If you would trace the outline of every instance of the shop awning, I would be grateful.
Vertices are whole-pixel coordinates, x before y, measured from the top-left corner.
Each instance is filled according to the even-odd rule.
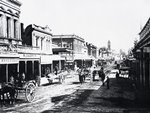
[[[60,55],[52,55],[51,57],[53,62],[54,61],[65,60],[65,57],[61,57]]]
[[[82,54],[79,54],[75,55],[74,59],[77,60],[90,60],[94,59],[94,57]]]
[[[47,56],[49,55],[45,56],[41,56],[41,64],[52,64],[52,60],[51,56]]]

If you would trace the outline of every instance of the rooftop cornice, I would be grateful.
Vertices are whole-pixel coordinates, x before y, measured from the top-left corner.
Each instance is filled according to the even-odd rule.
[[[32,29],[33,29],[40,32],[45,33],[52,36],[52,34],[44,29],[46,29],[46,27],[42,27],[34,24],[32,24]],[[50,30],[49,27],[48,29]]]
[[[80,40],[84,42],[84,38],[82,38],[74,34],[68,34],[66,35],[53,35],[53,38],[72,38]]]
[[[150,21],[150,17],[140,32],[139,35],[142,33],[147,26]]]
[[[17,0],[7,0],[19,6],[21,6],[23,4]]]

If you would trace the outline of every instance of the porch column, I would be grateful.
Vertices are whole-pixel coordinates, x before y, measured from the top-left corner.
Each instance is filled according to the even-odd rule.
[[[59,70],[61,70],[61,60],[59,60]]]
[[[144,89],[146,85],[145,81],[146,83],[145,79],[146,73],[146,69],[145,65],[146,61],[145,57],[145,53],[143,51],[143,83]]]
[[[140,60],[140,88],[144,87],[143,86],[143,52],[141,48],[140,58],[139,62]]]
[[[41,63],[39,61],[39,75],[41,78]]]
[[[6,83],[8,83],[8,64],[6,64],[6,71],[5,69],[6,73]]]
[[[19,64],[17,64],[17,72],[20,72],[19,68]]]
[[[34,69],[34,59],[32,62],[32,76],[34,76],[35,78]]]
[[[51,65],[51,73],[53,73],[53,62]]]
[[[25,74],[27,74],[27,61],[25,61]]]
[[[149,78],[149,90],[150,88],[150,58],[149,60],[149,68],[148,72],[149,70],[149,76],[148,74]],[[149,54],[149,59],[150,57],[150,52]]]

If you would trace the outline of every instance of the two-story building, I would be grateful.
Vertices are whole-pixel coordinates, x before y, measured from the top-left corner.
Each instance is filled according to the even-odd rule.
[[[19,69],[19,56],[17,52],[17,46],[22,44],[21,37],[20,21],[19,20],[20,12],[20,8],[21,4],[19,1],[15,0],[1,0],[0,3],[0,70],[1,76],[0,83],[3,82],[8,82],[10,77],[11,76],[15,75]]]
[[[66,48],[67,48],[72,51],[68,52],[70,51],[65,52],[66,56],[66,59],[65,64],[73,69],[74,69],[74,67],[90,66],[92,65],[92,58],[95,58],[93,57],[92,56],[92,55],[96,57],[96,50],[92,49],[90,53],[91,53],[89,56],[88,52],[89,54],[89,49],[87,45],[87,42],[82,38],[76,35],[53,35],[53,40],[52,38],[53,43],[56,43],[59,47]],[[91,45],[90,48],[91,50]]]
[[[26,70],[26,71],[28,75],[28,71],[31,71],[29,73],[34,76],[36,74],[40,74],[38,75],[44,76],[48,73],[52,71],[52,34],[50,33],[51,31],[48,26],[44,27],[38,26],[34,24],[32,24],[27,26],[22,37],[22,41],[23,45],[22,47],[26,47],[27,48],[23,50],[25,51],[23,52],[18,51],[19,55],[20,55],[20,59],[22,60],[20,67],[25,67],[23,71]],[[30,51],[29,49],[26,49],[30,47]],[[34,62],[37,61],[38,59],[38,62]],[[29,70],[28,69],[29,67]],[[38,73],[37,72],[38,70]]]

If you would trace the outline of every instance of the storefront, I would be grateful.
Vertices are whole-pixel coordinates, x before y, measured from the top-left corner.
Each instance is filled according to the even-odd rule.
[[[0,78],[0,83],[4,82],[8,83],[9,82],[10,76],[14,76],[15,77],[16,76],[18,71],[19,57],[16,55],[12,55],[8,54],[10,55],[0,55],[0,74],[1,72],[0,76],[1,80]]]
[[[75,55],[75,59],[74,57],[75,61],[74,61],[77,67],[83,67],[81,66],[87,67],[91,67],[93,64],[93,57],[88,56],[83,54],[79,54]]]
[[[45,75],[52,72],[52,60],[51,55],[42,55],[41,58],[41,77],[47,76]]]
[[[140,39],[138,43],[136,44],[135,45],[135,46],[132,52],[133,52],[134,57],[136,58],[136,62],[135,63],[137,66],[134,67],[134,69],[136,73],[134,73],[135,79],[134,81],[136,82],[136,87],[138,90],[138,98],[140,99],[144,99],[146,101],[150,101],[150,95],[149,97],[150,93],[150,29],[149,31],[150,27],[149,24],[150,24],[150,20],[149,18],[147,22],[139,34],[140,35]]]
[[[19,65],[19,72],[20,74],[25,73],[26,80],[34,80],[38,77],[36,76],[41,76],[41,68],[40,61],[40,57],[35,54],[29,54],[23,53],[25,54],[20,54]]]
[[[56,66],[58,67],[58,70],[60,70],[64,69],[65,65],[65,57],[61,57],[60,55],[52,55],[51,59],[52,57],[52,68],[53,66],[52,73],[54,71]]]

